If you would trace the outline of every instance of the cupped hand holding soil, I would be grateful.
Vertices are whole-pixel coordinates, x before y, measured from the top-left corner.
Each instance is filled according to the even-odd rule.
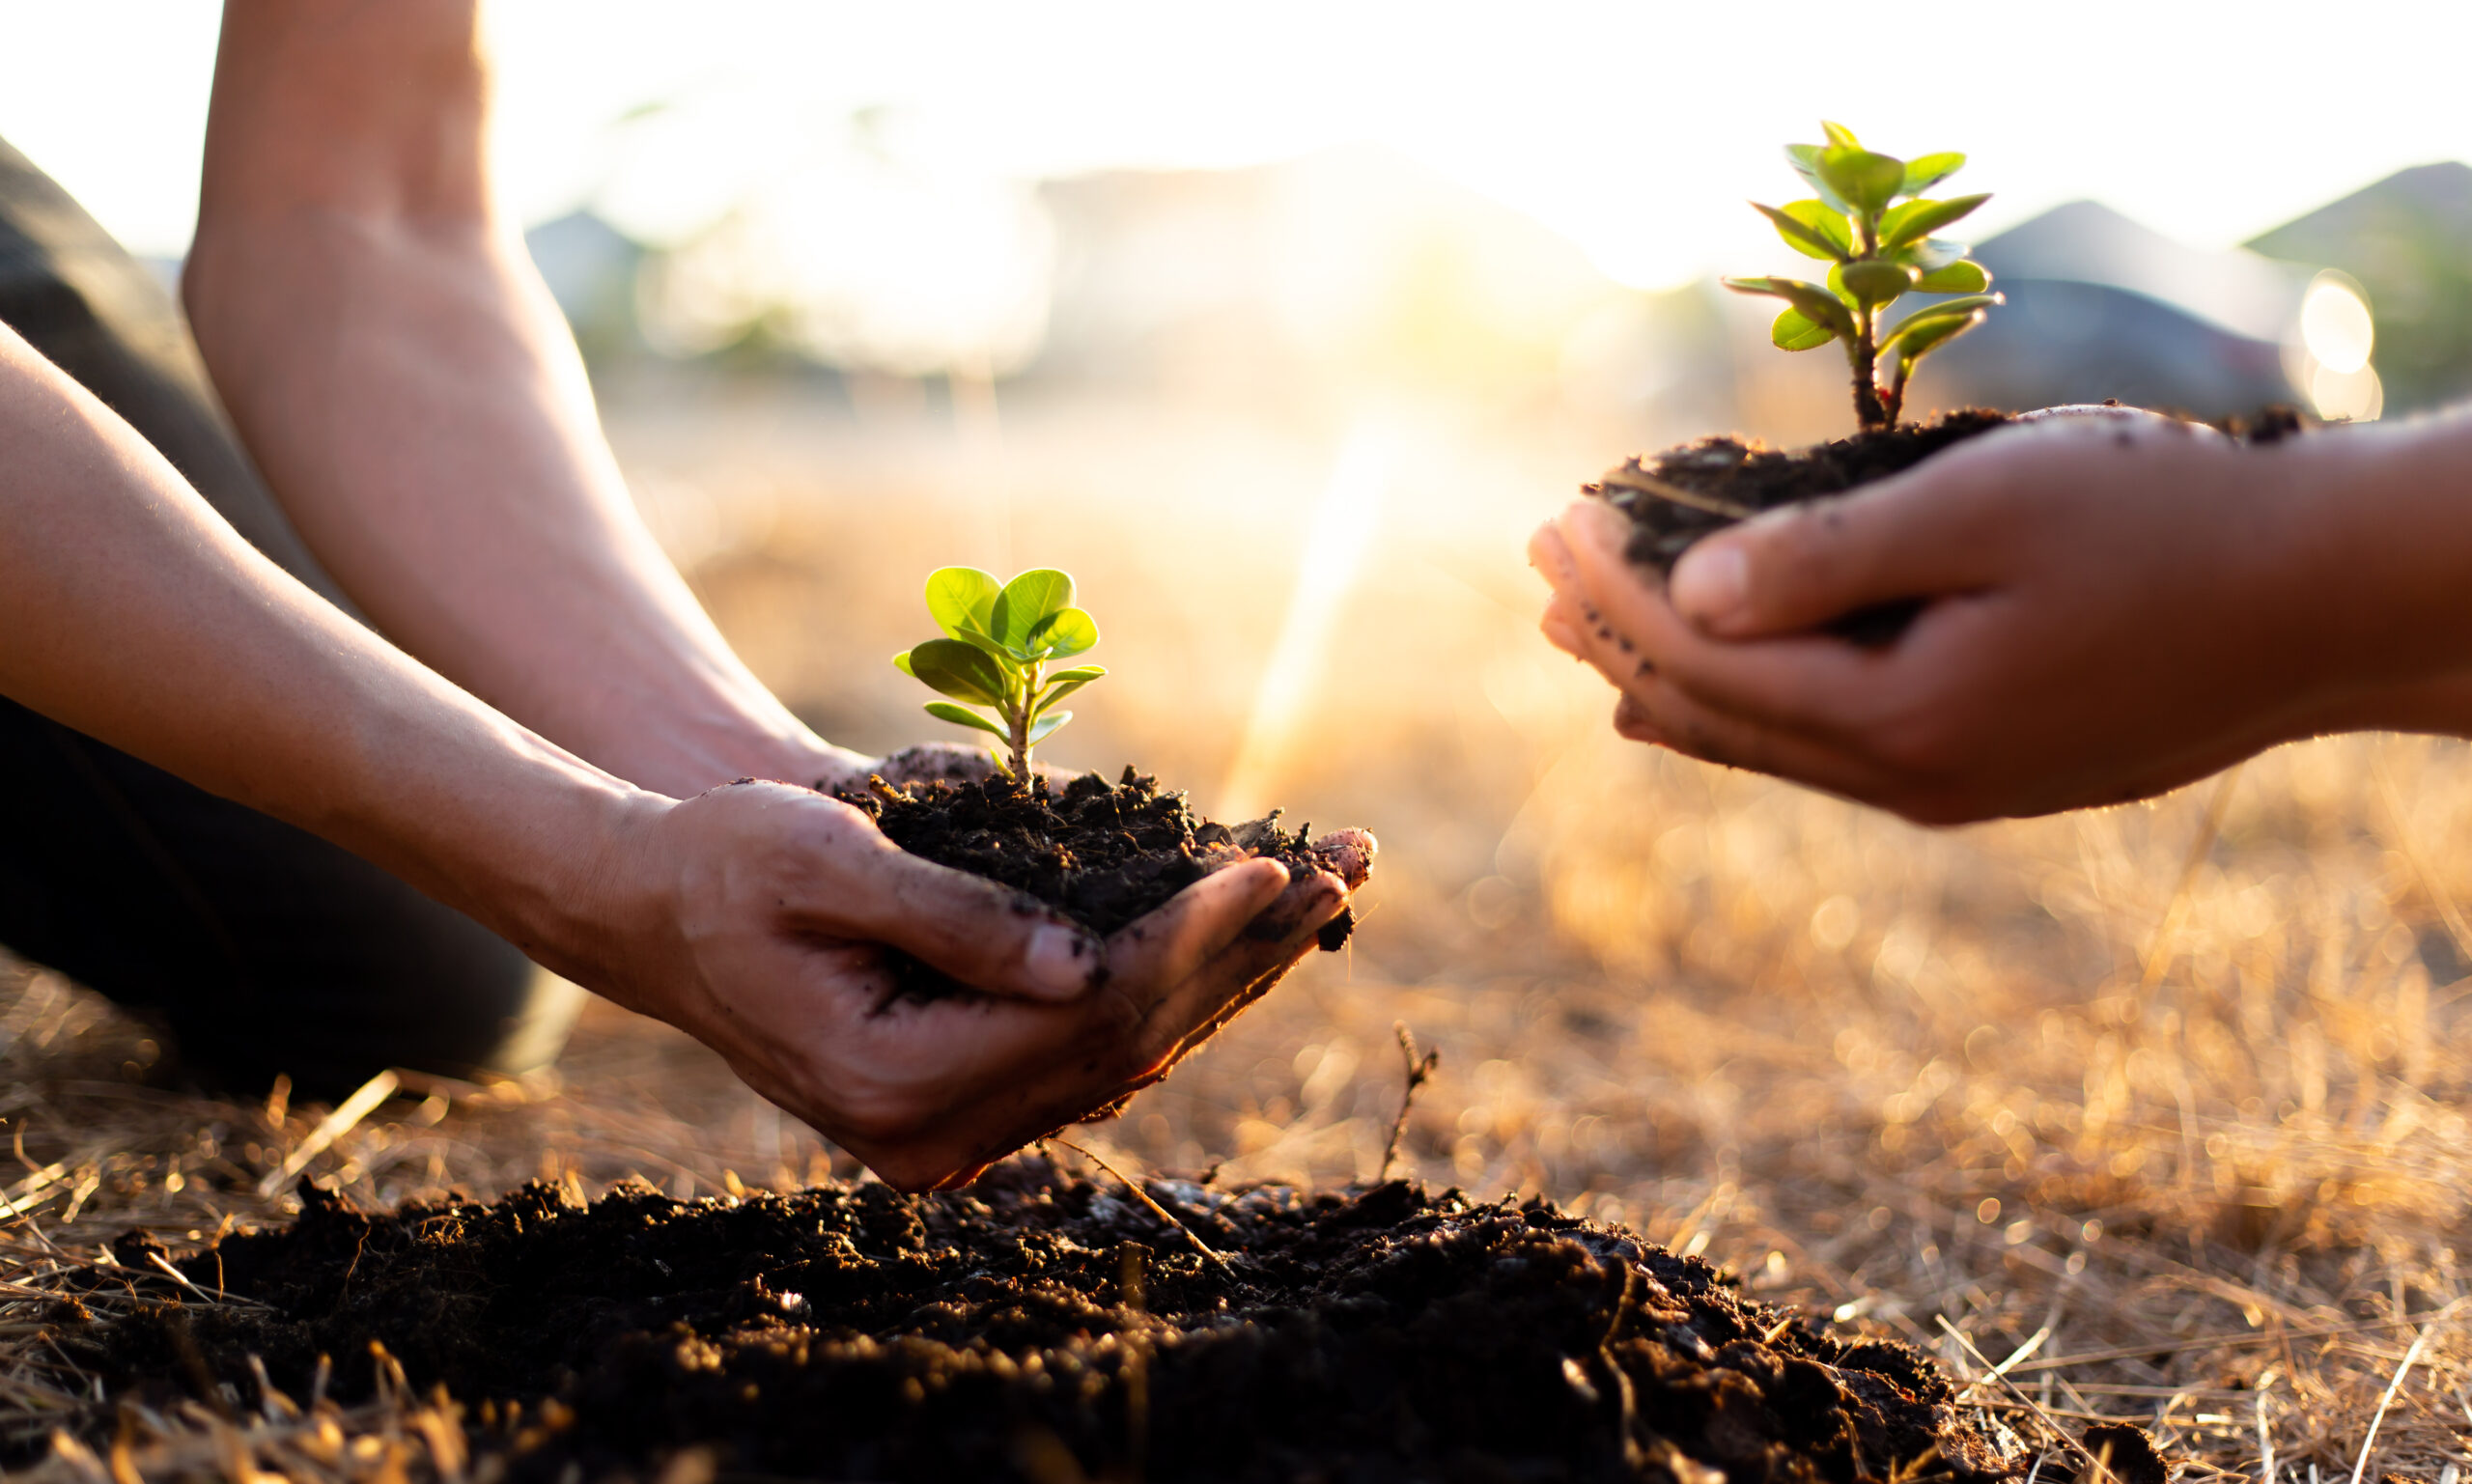
[[[1338,842],[1332,870],[1297,875],[1275,859],[1239,859],[1186,887],[1157,910],[1105,938],[998,883],[907,854],[856,806],[802,787],[748,780],[684,801],[646,801],[598,874],[606,899],[593,920],[631,926],[576,952],[584,961],[568,971],[621,1003],[677,1025],[717,1050],[751,1087],[856,1155],[889,1184],[913,1190],[964,1183],[991,1162],[1142,1087],[1313,946],[1317,930],[1340,912],[1370,863],[1371,840]],[[890,948],[979,992],[926,1000],[901,994],[886,960]]]
[[[1905,472],[1838,497],[1772,512],[1698,542],[1675,565],[1669,588],[1626,558],[1630,523],[1601,500],[1582,500],[1536,535],[1531,559],[1556,590],[1542,627],[1552,642],[1595,665],[1622,692],[1615,722],[1624,735],[1715,762],[1780,774],[1931,824],[2034,814],[2153,796],[2288,739],[2369,725],[2472,731],[2460,594],[2472,570],[2472,518],[2441,495],[2472,440],[2464,418],[2420,428],[2341,430],[2252,446],[2187,423],[2110,407],[2041,416],[1969,439]],[[1921,601],[1922,612],[1894,643],[1867,648],[1816,630],[1834,618],[1896,600]]]

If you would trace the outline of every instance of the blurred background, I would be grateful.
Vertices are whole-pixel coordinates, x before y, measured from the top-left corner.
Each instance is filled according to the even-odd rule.
[[[500,183],[589,360],[610,433],[646,517],[758,672],[829,738],[872,751],[945,734],[885,658],[928,632],[917,582],[941,563],[1073,570],[1112,669],[1050,752],[1060,765],[1152,770],[1209,813],[1372,827],[1385,850],[1350,951],[1312,963],[1192,1065],[1093,1137],[1139,1166],[1329,1181],[1376,1176],[1401,1088],[1395,1023],[1445,1056],[1408,1123],[1406,1167],[1484,1194],[1542,1193],[1737,1265],[1756,1287],[1888,1325],[1963,1365],[1928,1316],[2099,1356],[2042,1399],[2061,1413],[2126,1412],[2231,1463],[2270,1416],[2307,1415],[2281,1457],[2341,1464],[2400,1347],[2392,1325],[2460,1297],[2472,943],[2472,773],[2460,743],[2360,737],[2288,748],[2149,807],[1939,833],[1615,740],[1609,691],[1538,640],[1527,532],[1622,456],[1716,432],[1798,443],[1851,431],[1842,359],[1772,350],[1764,307],[1713,289],[1714,273],[1799,270],[1748,206],[1801,195],[1778,150],[1839,118],[1887,153],[1969,152],[1957,189],[1997,193],[1966,228],[2010,303],[1923,372],[1909,407],[2120,400],[2222,417],[2279,403],[2355,422],[2435,408],[2472,392],[2472,120],[2460,99],[2461,14],[2415,6],[1973,6],[1849,75],[1844,6],[956,6],[509,0],[494,11]],[[0,1],[0,130],[171,274],[193,214],[215,9],[187,0]],[[648,1052],[609,1011],[588,1024],[565,1096],[711,1102],[659,1133],[543,1134],[583,1178],[796,1179],[832,1158],[679,1047]],[[355,1178],[388,1198],[442,1177],[418,1130],[385,1125]],[[2462,1420],[2414,1390],[2398,1403],[2383,1444],[2446,1450]],[[2293,1330],[2349,1335],[2293,1352],[2160,1340]]]

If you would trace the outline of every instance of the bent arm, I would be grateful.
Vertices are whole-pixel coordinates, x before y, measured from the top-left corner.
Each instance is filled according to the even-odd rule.
[[[0,327],[0,693],[212,791],[294,823],[360,854],[469,914],[552,966],[571,966],[589,939],[576,915],[628,818],[667,802],[638,792],[491,712],[327,604],[244,544],[144,440],[7,328]]]
[[[488,89],[473,0],[417,0],[342,7],[300,0],[232,0],[226,7],[207,144],[199,226],[183,287],[201,350],[248,449],[315,554],[384,633],[441,674],[544,736],[641,785],[683,795],[747,773],[811,783],[846,760],[789,714],[733,654],[638,518],[601,431],[575,344],[512,225],[493,209],[483,158]]]

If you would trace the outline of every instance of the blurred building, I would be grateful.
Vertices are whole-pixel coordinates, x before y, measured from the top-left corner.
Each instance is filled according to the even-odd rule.
[[[2449,161],[2402,171],[2254,239],[2248,246],[2272,258],[2341,270],[2365,290],[2374,330],[2375,361],[2388,406],[2399,412],[2430,407],[2472,396],[2472,166]]]
[[[637,279],[646,250],[591,210],[576,210],[530,229],[525,235],[525,245],[588,359],[601,360],[639,349],[641,342],[636,311]]]
[[[1046,345],[1025,369],[1025,378],[1259,399],[1407,391],[1527,398],[1554,391],[1566,341],[1586,317],[1623,294],[1567,238],[1381,147],[1352,145],[1259,167],[1222,171],[1114,171],[1046,182],[1040,193],[1055,228],[1056,263]]]
[[[1977,244],[1975,253],[2008,302],[1931,360],[1926,371],[1939,401],[2018,409],[2106,400],[2214,417],[2251,413],[2299,397],[2287,364],[2312,273],[2245,250],[2211,252],[2178,243],[2096,202],[2065,204]]]

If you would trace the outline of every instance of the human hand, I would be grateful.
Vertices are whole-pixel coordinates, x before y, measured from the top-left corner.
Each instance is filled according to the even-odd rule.
[[[891,1186],[915,1190],[965,1183],[996,1159],[1145,1086],[1293,966],[1369,871],[1374,843],[1360,831],[1334,837],[1343,871],[1292,882],[1278,861],[1249,860],[1222,868],[1105,941],[998,884],[913,857],[883,837],[861,811],[806,789],[752,781],[714,790],[691,800],[645,802],[606,854],[604,898],[588,915],[604,927],[562,970],[623,1004],[672,1022],[716,1049],[751,1087],[856,1155]],[[888,945],[985,992],[920,1002],[898,998],[881,957]]]
[[[1930,824],[2039,813],[2159,794],[2269,745],[2391,707],[2419,678],[2367,669],[2312,612],[2329,574],[2313,546],[2308,486],[2284,447],[2243,448],[2206,429],[2133,412],[2092,409],[1970,439],[1903,474],[1836,499],[1758,518],[1698,544],[1660,591],[1622,556],[1626,522],[1599,501],[1582,501],[1537,534],[1531,558],[1557,590],[1543,626],[1552,642],[1590,661],[1622,691],[1615,725],[1626,736],[1722,763],[1781,774]],[[1927,604],[1895,643],[1870,650],[1812,631],[1832,618],[1897,598]]]

